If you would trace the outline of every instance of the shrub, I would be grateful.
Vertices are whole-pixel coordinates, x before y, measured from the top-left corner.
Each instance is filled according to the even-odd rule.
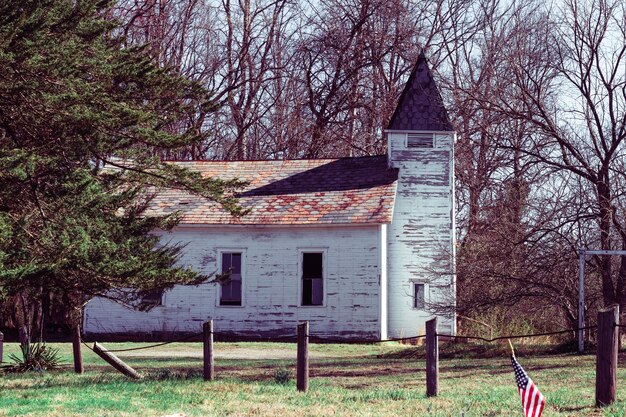
[[[274,380],[275,378],[275,382],[279,384],[284,385],[290,382],[292,378],[292,371],[286,368],[280,368],[276,370]]]
[[[43,371],[56,368],[59,366],[60,359],[58,349],[54,349],[47,346],[42,342],[30,343],[20,345],[22,356],[21,358],[15,354],[9,355],[9,358],[16,363],[6,369],[10,372],[15,372],[20,373],[28,371]]]

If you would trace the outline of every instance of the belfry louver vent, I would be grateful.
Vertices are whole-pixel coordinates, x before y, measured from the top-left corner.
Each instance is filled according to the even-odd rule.
[[[417,133],[419,134],[411,133],[407,133],[407,148],[434,148],[434,134]]]

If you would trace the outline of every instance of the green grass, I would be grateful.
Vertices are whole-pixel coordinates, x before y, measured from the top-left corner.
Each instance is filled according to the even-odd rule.
[[[202,381],[202,348],[200,343],[176,343],[157,348],[117,354],[145,377],[139,381],[128,380],[91,352],[84,349],[85,375],[72,374],[71,345],[53,344],[60,352],[65,365],[60,370],[46,373],[0,374],[0,416],[28,415],[39,416],[158,416],[179,413],[189,416],[329,416],[513,416],[522,415],[511,366],[503,346],[491,345],[495,354],[487,355],[488,346],[454,344],[441,347],[439,397],[425,398],[424,349],[391,344],[375,345],[312,345],[310,390],[307,394],[297,393],[294,379],[284,385],[275,382],[276,369],[291,368],[295,377],[295,344],[253,343],[216,343],[216,381]],[[544,416],[626,416],[626,382],[618,387],[618,403],[600,410],[593,407],[595,391],[595,359],[594,355],[546,354],[547,350],[525,347],[518,354],[519,359],[548,400]],[[626,381],[626,367],[621,356],[617,381]],[[147,344],[107,343],[109,349],[143,346]],[[19,350],[16,344],[8,343],[5,347],[5,358]]]

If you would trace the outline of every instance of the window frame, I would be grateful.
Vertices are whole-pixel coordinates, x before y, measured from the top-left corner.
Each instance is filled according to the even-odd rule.
[[[413,310],[422,311],[426,311],[426,306],[428,302],[429,285],[426,282],[418,280],[411,280],[410,285],[411,309]],[[417,285],[421,285],[423,288],[423,304],[421,307],[417,307],[416,304],[415,289]]]
[[[160,290],[153,290],[145,291],[141,296],[139,300],[140,304],[149,304],[150,308],[159,307],[164,305],[165,294],[166,290],[162,289]],[[147,303],[146,300],[150,300]]]
[[[245,284],[247,272],[246,269],[246,248],[219,248],[217,251],[217,273],[221,274],[223,270],[222,262],[223,262],[223,254],[241,254],[241,301],[240,305],[225,304],[221,304],[222,294],[222,284],[218,284],[218,289],[216,292],[216,298],[215,303],[216,307],[225,308],[241,308],[245,307]]]
[[[326,307],[327,299],[327,285],[328,281],[327,264],[328,247],[307,247],[305,248],[298,248],[298,273],[297,278],[299,283],[298,286],[298,307],[303,308],[322,308]],[[304,253],[322,253],[322,303],[318,305],[307,305],[303,304],[304,282],[303,272],[304,262]]]

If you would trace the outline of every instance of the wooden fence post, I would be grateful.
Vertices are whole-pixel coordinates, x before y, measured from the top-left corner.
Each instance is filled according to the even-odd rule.
[[[309,331],[309,322],[306,321],[297,325],[297,390],[303,392],[307,392],[309,381],[309,360],[308,353]]]
[[[4,336],[2,332],[0,332],[0,365],[3,361],[3,342]]]
[[[618,342],[619,328],[616,326],[619,322],[619,307],[617,305],[598,311],[597,344],[596,373],[596,406],[600,407],[612,404],[616,398],[616,383],[618,348]]]
[[[213,336],[213,320],[209,320],[203,324],[203,344],[204,372],[203,371],[205,381],[212,381],[214,378]]]
[[[72,329],[72,345],[73,351],[74,367],[75,373],[80,374],[84,372],[83,362],[81,348],[81,332],[80,325],[75,325]]]
[[[437,329],[437,320],[436,317],[426,322],[426,374],[427,396],[436,396],[438,393],[439,359]]]

